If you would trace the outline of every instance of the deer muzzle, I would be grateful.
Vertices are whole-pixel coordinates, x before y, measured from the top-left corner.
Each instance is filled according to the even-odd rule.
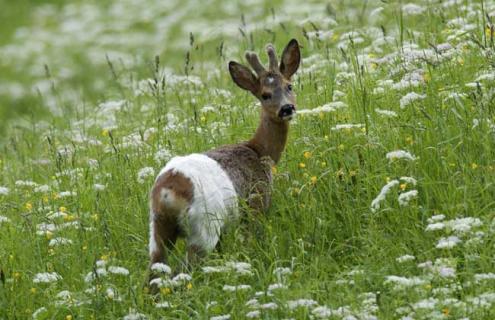
[[[283,105],[280,110],[278,115],[281,119],[285,120],[286,119],[290,120],[295,115],[296,109],[294,105],[292,104],[285,104],[287,105]]]

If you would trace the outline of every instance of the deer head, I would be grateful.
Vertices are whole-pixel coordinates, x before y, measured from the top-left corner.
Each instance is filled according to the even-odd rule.
[[[292,75],[296,72],[300,64],[300,53],[298,41],[292,38],[285,48],[281,56],[281,60],[279,65],[274,47],[270,43],[266,48],[269,59],[269,68],[267,69],[262,65],[257,55],[252,52],[247,52],[245,56],[247,60],[255,72],[256,75],[247,67],[234,61],[229,62],[229,68],[230,74],[234,82],[241,88],[249,91],[260,100],[264,113],[272,120],[279,122],[283,122],[291,120],[295,114],[295,95],[292,90],[291,79]]]

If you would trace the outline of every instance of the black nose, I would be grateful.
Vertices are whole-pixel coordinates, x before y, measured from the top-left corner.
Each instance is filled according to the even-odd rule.
[[[282,106],[279,112],[279,117],[282,118],[288,117],[293,115],[295,111],[295,106],[291,104],[287,104],[283,106]]]

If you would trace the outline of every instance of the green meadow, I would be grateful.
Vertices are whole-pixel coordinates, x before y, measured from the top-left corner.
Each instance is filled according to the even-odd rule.
[[[144,0],[68,1],[0,1],[0,291],[0,319],[359,319],[495,319],[495,52],[494,37],[495,1],[434,0],[400,1],[296,1]],[[297,96],[297,116],[291,121],[288,145],[280,161],[273,169],[272,207],[262,216],[244,209],[242,218],[225,229],[219,247],[191,270],[184,269],[185,242],[179,241],[167,264],[181,274],[163,274],[164,284],[155,298],[149,294],[145,285],[148,265],[149,191],[156,175],[170,158],[249,139],[259,123],[259,101],[233,84],[226,65],[231,59],[245,64],[244,51],[254,50],[267,65],[265,45],[272,42],[279,54],[292,37],[301,43],[302,64],[292,83]]]

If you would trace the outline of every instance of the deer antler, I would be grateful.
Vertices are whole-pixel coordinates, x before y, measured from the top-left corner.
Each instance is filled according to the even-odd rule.
[[[275,50],[272,44],[268,44],[266,47],[267,53],[269,57],[269,70],[272,71],[278,71],[279,69],[278,65],[278,61]]]
[[[246,59],[257,74],[259,76],[266,71],[264,67],[261,63],[257,54],[253,52],[246,52],[245,57],[247,58]]]

